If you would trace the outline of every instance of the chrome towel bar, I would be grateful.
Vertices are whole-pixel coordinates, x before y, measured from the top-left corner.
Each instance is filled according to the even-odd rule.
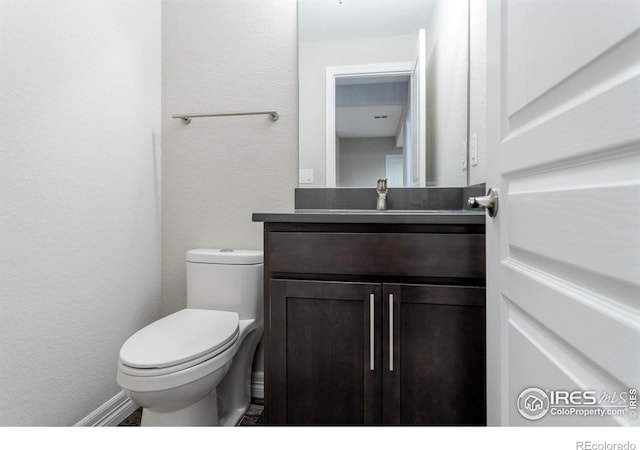
[[[258,112],[234,112],[222,113],[200,114],[183,114],[173,115],[172,118],[178,119],[182,119],[185,125],[190,123],[192,118],[212,117],[233,116],[258,115],[268,115],[272,121],[276,121],[279,119],[279,115],[277,111],[260,111]]]

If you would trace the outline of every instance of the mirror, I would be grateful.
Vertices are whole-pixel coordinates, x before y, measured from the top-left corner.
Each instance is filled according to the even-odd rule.
[[[467,186],[468,85],[469,65],[469,0],[298,0],[299,138],[300,187],[375,187],[378,178],[388,178],[390,187]]]

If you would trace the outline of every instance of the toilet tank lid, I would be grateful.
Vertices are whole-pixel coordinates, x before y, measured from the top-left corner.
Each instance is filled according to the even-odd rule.
[[[218,264],[232,264],[243,265],[262,264],[264,259],[262,251],[254,250],[224,249],[194,249],[187,252],[187,262]]]

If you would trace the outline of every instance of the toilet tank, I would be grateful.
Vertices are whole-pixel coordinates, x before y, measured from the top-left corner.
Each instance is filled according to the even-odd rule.
[[[240,320],[249,319],[257,319],[260,323],[263,319],[263,252],[254,250],[216,249],[195,249],[187,252],[186,272],[187,276],[187,308],[202,309],[211,309],[238,312]]]

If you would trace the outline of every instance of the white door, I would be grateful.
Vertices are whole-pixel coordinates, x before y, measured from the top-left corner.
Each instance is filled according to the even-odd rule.
[[[398,155],[395,154],[391,155],[385,155],[385,175],[387,179],[387,185],[389,188],[394,187],[403,187],[403,172],[404,158],[402,154]]]
[[[487,340],[488,424],[493,425],[640,425],[636,389],[640,388],[640,1],[498,1],[490,0],[488,10],[487,158],[488,162],[487,186],[499,189],[500,201],[497,217],[487,219]]]

